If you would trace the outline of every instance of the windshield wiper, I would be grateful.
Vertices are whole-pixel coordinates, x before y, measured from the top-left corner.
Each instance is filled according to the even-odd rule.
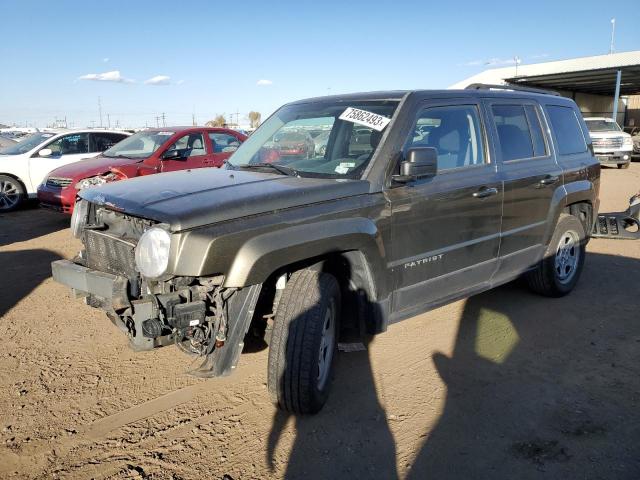
[[[298,177],[300,176],[298,171],[292,168],[277,164],[262,162],[264,163],[259,163],[243,165],[238,165],[239,168],[247,169],[256,168],[254,167],[261,168],[265,167],[267,168],[271,168],[285,175],[290,176],[294,176]]]

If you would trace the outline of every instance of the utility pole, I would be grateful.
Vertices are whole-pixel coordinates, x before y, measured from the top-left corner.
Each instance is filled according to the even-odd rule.
[[[108,128],[111,128],[110,123],[110,114],[107,114],[107,122]]]
[[[616,19],[612,17],[610,21],[612,25],[611,35],[610,48],[610,50],[609,54],[613,54],[614,52],[614,43],[615,27]]]
[[[517,78],[518,74],[518,67],[521,62],[521,61],[520,57],[516,56],[514,57],[515,67],[515,75]]]
[[[192,126],[197,126],[196,120],[195,117],[195,113],[192,113]]]
[[[101,98],[102,97],[98,96],[98,100],[99,118],[99,124],[102,129],[103,126],[102,117]]]
[[[164,111],[161,116],[162,120],[162,126],[165,127],[166,127],[165,115]]]

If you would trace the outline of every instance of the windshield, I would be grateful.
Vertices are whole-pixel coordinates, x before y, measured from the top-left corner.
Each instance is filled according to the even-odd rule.
[[[621,131],[621,130],[617,123],[613,121],[603,120],[585,120],[589,131],[596,132]]]
[[[159,148],[176,132],[172,131],[143,131],[126,138],[104,152],[102,156],[111,157],[140,158],[140,159],[147,158],[153,154]]]
[[[25,153],[29,151],[43,143],[57,134],[52,133],[38,132],[27,136],[19,142],[13,145],[0,149],[0,154],[5,155],[17,155]]]
[[[336,178],[357,178],[363,172],[374,153],[386,128],[398,105],[398,101],[384,100],[351,102],[337,101],[329,101],[287,106],[280,109],[255,131],[229,159],[229,164],[236,168],[259,168],[272,166],[287,167],[280,172],[289,171],[301,176]]]

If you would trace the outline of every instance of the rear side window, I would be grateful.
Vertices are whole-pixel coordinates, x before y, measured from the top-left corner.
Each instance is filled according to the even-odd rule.
[[[545,156],[548,154],[539,115],[537,108],[532,105],[525,105],[525,110],[531,133],[534,151],[534,156],[537,157]]]
[[[558,153],[562,155],[566,155],[578,153],[583,153],[587,151],[587,147],[581,127],[573,108],[553,105],[547,105],[547,110],[552,128],[554,130],[557,143]]]
[[[222,133],[209,133],[209,137],[213,145],[214,153],[224,153],[236,151],[239,146],[241,142],[234,136],[228,134]]]
[[[92,133],[91,136],[92,137],[91,152],[102,152],[110,148],[128,136],[116,133],[102,132],[99,133]]]
[[[534,157],[534,149],[531,132],[525,111],[524,106],[520,105],[494,105],[492,108],[493,115],[497,130],[503,161],[530,158]]]

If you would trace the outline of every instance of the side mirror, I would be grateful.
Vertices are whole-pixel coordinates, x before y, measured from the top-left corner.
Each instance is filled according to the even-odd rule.
[[[53,153],[53,151],[51,149],[47,148],[42,148],[38,153],[39,156],[42,157],[50,157]]]
[[[173,160],[180,160],[184,158],[181,151],[177,149],[172,149],[174,150],[168,150],[162,155],[162,159]]]
[[[437,175],[437,150],[432,147],[416,147],[411,149],[407,152],[406,159],[400,163],[400,175],[394,175],[393,180],[397,182],[404,183],[418,178],[431,177]]]

